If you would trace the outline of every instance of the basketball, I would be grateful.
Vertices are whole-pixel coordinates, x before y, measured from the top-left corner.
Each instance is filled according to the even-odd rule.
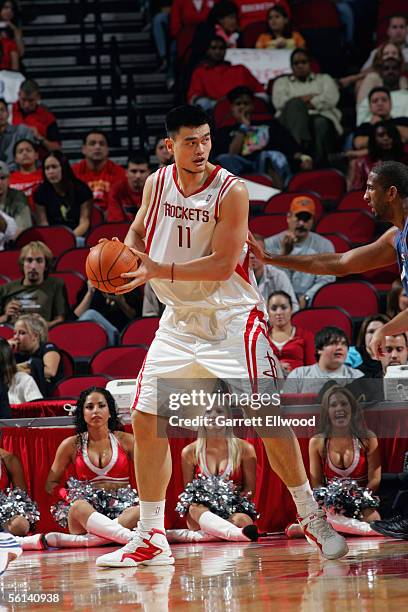
[[[92,247],[86,261],[86,273],[93,286],[103,292],[111,293],[115,293],[119,287],[129,282],[129,279],[122,278],[121,274],[126,272],[135,271],[138,266],[138,259],[126,245],[119,241],[107,240]]]

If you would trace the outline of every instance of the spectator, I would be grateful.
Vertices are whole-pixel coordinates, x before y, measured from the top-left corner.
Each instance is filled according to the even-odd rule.
[[[39,225],[65,225],[71,228],[77,238],[82,238],[89,231],[92,206],[92,193],[89,187],[82,181],[75,177],[68,161],[60,151],[55,151],[44,158],[42,169],[44,182],[38,187],[33,196],[36,208],[36,216]],[[83,242],[78,240],[78,246]]]
[[[174,162],[174,157],[171,151],[168,150],[166,143],[164,138],[158,137],[155,144],[155,154],[157,158],[160,167],[166,166]]]
[[[130,321],[139,316],[140,316],[142,307],[142,296],[138,288],[125,294],[119,295],[104,293],[95,289],[92,284],[88,281],[88,286],[85,294],[74,311],[75,316],[81,321],[93,321],[101,325],[105,330],[108,336],[108,341],[110,345],[114,345],[118,343],[120,333]]]
[[[349,366],[345,365],[349,343],[346,335],[343,330],[336,327],[325,327],[316,334],[315,339],[315,352],[316,364],[296,368],[289,373],[283,388],[283,393],[318,393],[328,380],[334,381],[341,385],[346,385],[354,380],[363,376],[362,372]]]
[[[270,295],[267,303],[270,328],[269,337],[272,343],[272,347],[274,352],[278,358],[284,373],[286,377],[294,368],[308,365],[312,365],[315,361],[314,356],[314,337],[312,333],[299,327],[293,325],[291,321],[291,317],[293,313],[293,302],[290,295],[284,291],[273,291]]]
[[[19,404],[35,400],[42,399],[42,395],[33,377],[25,372],[17,370],[15,358],[10,345],[4,338],[0,338],[0,382],[8,388],[8,398],[10,404]]]
[[[402,285],[399,279],[393,282],[392,289],[388,292],[387,296],[386,313],[389,318],[392,319],[399,313],[404,310],[408,308],[408,298]]]
[[[287,218],[288,222],[288,230],[265,239],[265,249],[273,254],[296,255],[315,254],[327,252],[334,252],[333,244],[325,238],[311,231],[314,223],[315,205],[312,199],[306,196],[297,196],[291,202]],[[300,308],[307,307],[315,294],[321,287],[334,281],[335,277],[328,275],[320,276],[288,270],[284,270],[288,275],[298,299]]]
[[[38,159],[38,154],[36,145],[30,140],[23,139],[15,143],[14,150],[14,159],[17,169],[11,173],[9,181],[10,187],[16,190],[23,192],[27,198],[30,208],[34,213],[35,207],[33,196],[34,191],[42,181],[42,169],[37,167]]]
[[[387,121],[381,121],[374,125],[369,137],[368,150],[368,154],[351,161],[350,165],[348,178],[350,189],[357,190],[362,190],[366,188],[367,179],[370,172],[374,165],[380,161],[385,161],[389,160],[403,162],[406,158],[400,134],[394,123]]]
[[[13,237],[14,239],[24,230],[32,226],[31,214],[27,199],[24,193],[9,187],[9,180],[10,172],[6,163],[0,161],[0,211],[4,212],[8,215],[13,218],[16,224],[16,231]]]
[[[133,220],[142,202],[143,189],[147,178],[151,172],[148,154],[140,152],[130,156],[127,163],[126,177],[113,185],[110,190],[108,196],[107,218],[108,222],[116,221]]]
[[[82,151],[85,159],[78,163],[74,164],[72,168],[77,178],[88,184],[93,193],[94,203],[106,211],[108,204],[108,194],[113,184],[120,181],[125,178],[125,170],[119,165],[108,159],[109,149],[107,138],[104,133],[96,130],[92,130],[85,135]]]
[[[248,172],[268,173],[273,180],[276,187],[281,188],[286,185],[292,175],[288,160],[290,159],[293,169],[310,169],[312,160],[301,152],[298,145],[289,131],[274,119],[267,121],[253,119],[254,103],[254,94],[246,87],[237,87],[227,94],[231,105],[231,115],[235,121],[235,125],[222,127],[217,130],[214,149],[219,163],[234,174],[239,175]]]
[[[189,103],[199,105],[205,110],[211,110],[219,99],[228,94],[228,92],[239,86],[245,86],[255,93],[265,94],[264,88],[244,65],[233,65],[225,61],[225,56],[227,47],[224,39],[214,34],[210,40],[206,52],[206,58],[201,64],[197,66],[193,72],[187,96]]]
[[[61,148],[60,136],[55,115],[40,103],[40,88],[36,81],[28,79],[21,84],[19,92],[18,101],[13,104],[12,115],[12,121],[13,125],[24,125],[30,128],[34,135],[36,142],[40,148],[40,152],[56,151]]]
[[[293,310],[296,311],[300,308],[290,281],[285,273],[280,269],[274,266],[265,265],[258,260],[254,254],[250,251],[249,256],[249,267],[253,270],[259,290],[266,304],[271,293],[278,291],[282,291],[289,295],[293,306]],[[264,247],[263,238],[257,237],[257,241],[262,243]]]
[[[20,57],[18,47],[16,42],[14,39],[14,32],[8,23],[1,21],[0,24],[0,44],[1,50],[0,55],[1,61],[0,68],[3,70],[19,71],[20,67]]]
[[[401,69],[399,61],[391,58],[382,63],[379,69],[380,75],[384,85],[390,92],[392,103],[392,115],[394,118],[401,117],[408,117],[408,89],[400,89]],[[369,107],[369,102],[366,97],[357,107],[357,125],[369,121],[371,117]]]
[[[6,419],[11,417],[9,401],[8,400],[8,393],[7,386],[3,384],[0,379],[0,418],[2,419]]]
[[[263,49],[283,49],[303,48],[306,46],[305,41],[301,34],[293,29],[287,11],[283,5],[276,5],[269,9],[267,16],[266,28],[267,32],[260,35],[256,42],[256,48]]]
[[[152,32],[157,51],[160,61],[160,66],[159,68],[161,72],[165,72],[168,68],[168,64],[167,59],[169,51],[169,29],[171,5],[172,4],[171,0],[160,0],[157,12],[153,16],[151,20],[152,26]]]
[[[211,9],[214,4],[214,0],[202,0],[199,2],[192,0],[173,0],[171,7],[170,24],[170,32],[171,38],[177,39],[178,35],[187,29],[196,26],[200,23],[204,22],[207,18]]]
[[[376,314],[366,317],[362,322],[357,339],[355,347],[350,347],[347,358],[346,364],[356,368],[363,372],[364,376],[368,378],[382,378],[382,370],[381,363],[372,357],[372,353],[370,347],[370,343],[373,335],[376,330],[381,327],[390,320],[388,316],[383,314]]]
[[[403,333],[391,336],[386,336],[385,341],[385,349],[382,356],[380,358],[383,374],[385,375],[388,367],[391,366],[402,365],[406,365],[408,361],[408,342],[406,334]]]
[[[267,11],[272,7],[278,5],[283,6],[286,10],[287,15],[291,17],[291,12],[288,1],[284,0],[268,0],[261,2],[258,0],[235,0],[235,4],[237,5],[239,12],[239,20],[242,30],[246,28],[250,23],[265,21],[267,16]]]
[[[34,141],[34,137],[31,129],[23,125],[10,125],[8,122],[9,116],[7,102],[2,98],[0,98],[0,160],[6,162],[11,170],[17,169],[14,160],[14,147],[17,142],[23,139]]]
[[[365,98],[374,87],[380,87],[384,85],[380,72],[382,64],[390,59],[399,62],[401,70],[403,73],[404,65],[404,58],[399,47],[392,43],[386,43],[377,50],[373,65],[373,70],[366,74],[358,89],[357,98],[357,106]],[[406,77],[402,73],[399,80],[399,89],[408,89],[408,82]]]
[[[24,53],[24,46],[22,32],[20,25],[20,21],[19,8],[17,4],[14,0],[5,0],[0,5],[0,21],[6,24],[6,34],[9,39],[15,42],[19,58],[23,57]]]
[[[404,61],[408,64],[408,52],[407,37],[408,33],[407,22],[407,15],[392,15],[388,17],[387,42],[393,43],[400,48],[404,57]],[[377,49],[373,49],[362,68],[363,70],[370,68],[373,64]]]
[[[0,210],[0,251],[4,250],[5,246],[14,239],[17,233],[17,225],[14,219],[4,211]],[[2,182],[0,178],[0,191]]]
[[[327,165],[328,155],[334,151],[336,146],[336,134],[341,135],[343,131],[341,124],[341,113],[337,106],[339,99],[339,93],[336,83],[329,74],[315,74],[311,70],[309,53],[303,49],[296,49],[292,52],[290,61],[293,74],[279,77],[274,83],[272,100],[281,122],[292,134],[303,151],[310,153],[318,165]]]
[[[68,310],[68,305],[65,285],[63,280],[49,276],[53,255],[49,248],[42,241],[32,241],[21,249],[19,260],[20,268],[23,276],[22,280],[14,280],[0,286],[0,323],[14,323],[18,317],[24,313],[35,312],[42,316],[47,322],[49,328],[65,320]]]
[[[236,5],[234,2],[227,0],[221,0],[220,2],[216,3],[210,12],[208,19],[209,24],[212,26],[214,33],[224,39],[228,48],[236,48],[239,35],[239,23],[238,10]]]
[[[52,343],[48,342],[48,326],[46,321],[38,314],[27,314],[19,316],[15,323],[14,330],[14,337],[8,341],[14,351],[18,371],[30,374],[34,379],[44,397],[49,397],[53,387],[64,375],[64,367],[60,352],[56,346]]]

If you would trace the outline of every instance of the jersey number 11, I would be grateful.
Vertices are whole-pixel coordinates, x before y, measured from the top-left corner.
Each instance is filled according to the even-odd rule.
[[[178,226],[178,244],[181,249],[184,245],[187,248],[191,248],[191,229],[188,225],[184,229],[183,226]],[[186,234],[183,241],[183,230],[185,230]],[[185,241],[185,244],[182,243]]]

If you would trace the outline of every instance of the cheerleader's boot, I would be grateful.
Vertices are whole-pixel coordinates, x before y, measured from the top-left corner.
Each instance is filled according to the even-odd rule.
[[[195,531],[187,529],[174,529],[170,530],[166,530],[166,534],[167,540],[171,543],[183,543],[192,542],[196,543],[203,542],[219,541],[221,539],[219,537],[212,535],[201,530]]]
[[[134,534],[131,530],[122,526],[118,521],[118,518],[113,520],[97,512],[93,512],[88,519],[86,525],[86,530],[90,533],[117,543],[122,544],[127,544],[132,538]]]
[[[16,542],[21,546],[23,550],[46,550],[48,547],[46,539],[44,534],[33,534],[35,535],[21,537],[15,536]]]
[[[259,536],[258,531],[256,526],[252,524],[241,528],[209,511],[206,511],[199,517],[198,522],[202,530],[207,533],[218,537],[224,540],[245,542],[252,541],[257,541]]]
[[[93,534],[84,534],[79,535],[56,532],[50,532],[44,536],[48,547],[63,548],[88,548],[113,544],[111,541]]]

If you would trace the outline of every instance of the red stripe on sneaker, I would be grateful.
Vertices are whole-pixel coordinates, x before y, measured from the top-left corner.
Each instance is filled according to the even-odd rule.
[[[143,538],[143,541],[146,546],[137,548],[134,553],[125,553],[122,557],[121,561],[128,558],[133,560],[137,562],[141,562],[152,559],[164,551],[160,548],[151,543],[151,541]]]

